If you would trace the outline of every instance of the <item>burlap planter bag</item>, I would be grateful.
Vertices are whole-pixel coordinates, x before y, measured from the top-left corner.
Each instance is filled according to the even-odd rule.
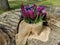
[[[21,23],[23,27],[25,27],[27,29],[28,27],[30,31],[34,34],[36,34],[36,35],[41,32],[43,26],[43,22],[39,22],[35,24],[36,23],[30,24],[24,21],[21,22]],[[29,28],[29,27],[30,27],[31,28]],[[24,25],[24,26],[23,26],[23,25]]]
[[[25,22],[25,21],[21,21],[21,23],[19,24],[19,31],[18,31],[18,34],[16,34],[16,45],[25,45],[26,44],[27,38],[29,41],[30,39],[37,39],[37,40],[41,40],[41,41],[46,42],[48,40],[48,37],[50,32],[50,28],[49,27],[44,28],[44,31],[42,31],[42,28],[43,28],[43,22],[40,22],[35,24],[30,24]],[[42,31],[42,32],[41,31]],[[40,34],[41,33],[41,34]]]
[[[43,22],[38,22],[40,23],[33,24],[29,24],[27,25],[31,26],[32,30],[31,28],[32,33],[38,35],[41,31],[43,26]]]

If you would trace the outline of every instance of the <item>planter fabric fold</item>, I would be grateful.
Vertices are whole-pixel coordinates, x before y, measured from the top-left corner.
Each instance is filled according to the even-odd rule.
[[[23,21],[19,24],[19,31],[17,35],[16,33],[16,45],[25,45],[27,40],[28,38],[28,40],[35,39],[39,40],[43,42],[49,41],[48,40],[48,39],[50,32],[51,31],[49,27],[45,26],[44,25],[44,28],[42,24],[44,23],[40,22],[36,24],[29,24]]]

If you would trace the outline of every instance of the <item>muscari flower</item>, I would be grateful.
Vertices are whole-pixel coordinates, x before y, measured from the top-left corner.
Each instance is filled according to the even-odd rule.
[[[27,9],[31,10],[30,6],[28,5],[26,5],[26,10],[29,10]]]
[[[24,9],[24,5],[22,3],[21,7],[21,11],[25,10]]]
[[[27,4],[25,9],[23,3],[21,6],[22,16],[25,18],[29,18],[34,19],[35,15],[34,17],[34,9],[30,9],[32,8],[28,5]],[[44,10],[44,6],[42,6],[36,7],[38,6],[34,4],[33,6],[36,10],[36,15],[39,16],[42,12]],[[45,14],[47,13],[43,12],[43,16],[47,15]]]
[[[39,12],[43,12],[41,11],[44,10],[44,6],[39,6],[39,8],[38,6],[36,10]]]
[[[36,8],[36,15],[39,16],[42,12],[43,9],[44,11],[44,6],[40,6]]]
[[[22,14],[23,18],[27,18],[27,16],[26,13],[27,15],[26,11],[22,11]]]
[[[34,19],[34,12],[32,8],[28,5],[26,5],[26,10],[28,18]]]
[[[25,9],[24,10],[24,5],[22,3],[21,8],[21,10],[23,18],[27,18],[27,13]]]
[[[40,11],[44,10],[44,6],[40,6],[39,9]]]
[[[34,11],[33,10],[29,10],[28,13],[29,13],[29,17],[32,19],[34,19]]]
[[[36,12],[36,15],[39,16],[40,14],[40,12]]]

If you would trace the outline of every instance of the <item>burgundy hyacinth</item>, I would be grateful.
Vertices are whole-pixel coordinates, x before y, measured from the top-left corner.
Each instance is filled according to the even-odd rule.
[[[30,7],[27,3],[26,8],[27,11]]]
[[[29,10],[28,13],[29,13],[29,17],[32,19],[34,19],[34,14],[33,10]]]
[[[21,6],[21,10],[23,18],[27,18],[27,14],[26,16],[27,13],[24,8],[24,7],[23,3]]]
[[[21,11],[25,10],[24,9],[24,5],[22,3],[21,7]]]
[[[38,6],[36,10],[39,12],[43,12],[41,11],[44,10],[44,6],[39,6],[39,8]]]
[[[36,12],[36,15],[39,16],[40,14],[40,12]]]
[[[39,8],[41,9],[39,9],[40,11],[44,10],[44,6],[40,6]]]
[[[27,18],[27,16],[26,13],[27,15],[26,11],[22,11],[22,14],[23,18]]]

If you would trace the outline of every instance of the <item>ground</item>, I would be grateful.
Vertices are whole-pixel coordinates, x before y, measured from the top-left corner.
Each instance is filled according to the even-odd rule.
[[[25,5],[28,4],[32,4],[36,3],[38,5],[49,5],[56,6],[60,6],[60,0],[41,0],[37,1],[30,1],[26,2],[26,1],[23,2]],[[22,2],[23,1],[19,0],[14,0],[16,1],[9,1],[9,4],[11,8],[11,11],[13,9],[20,8],[20,6]],[[6,12],[1,10],[0,9],[0,14],[3,14],[1,13]]]

